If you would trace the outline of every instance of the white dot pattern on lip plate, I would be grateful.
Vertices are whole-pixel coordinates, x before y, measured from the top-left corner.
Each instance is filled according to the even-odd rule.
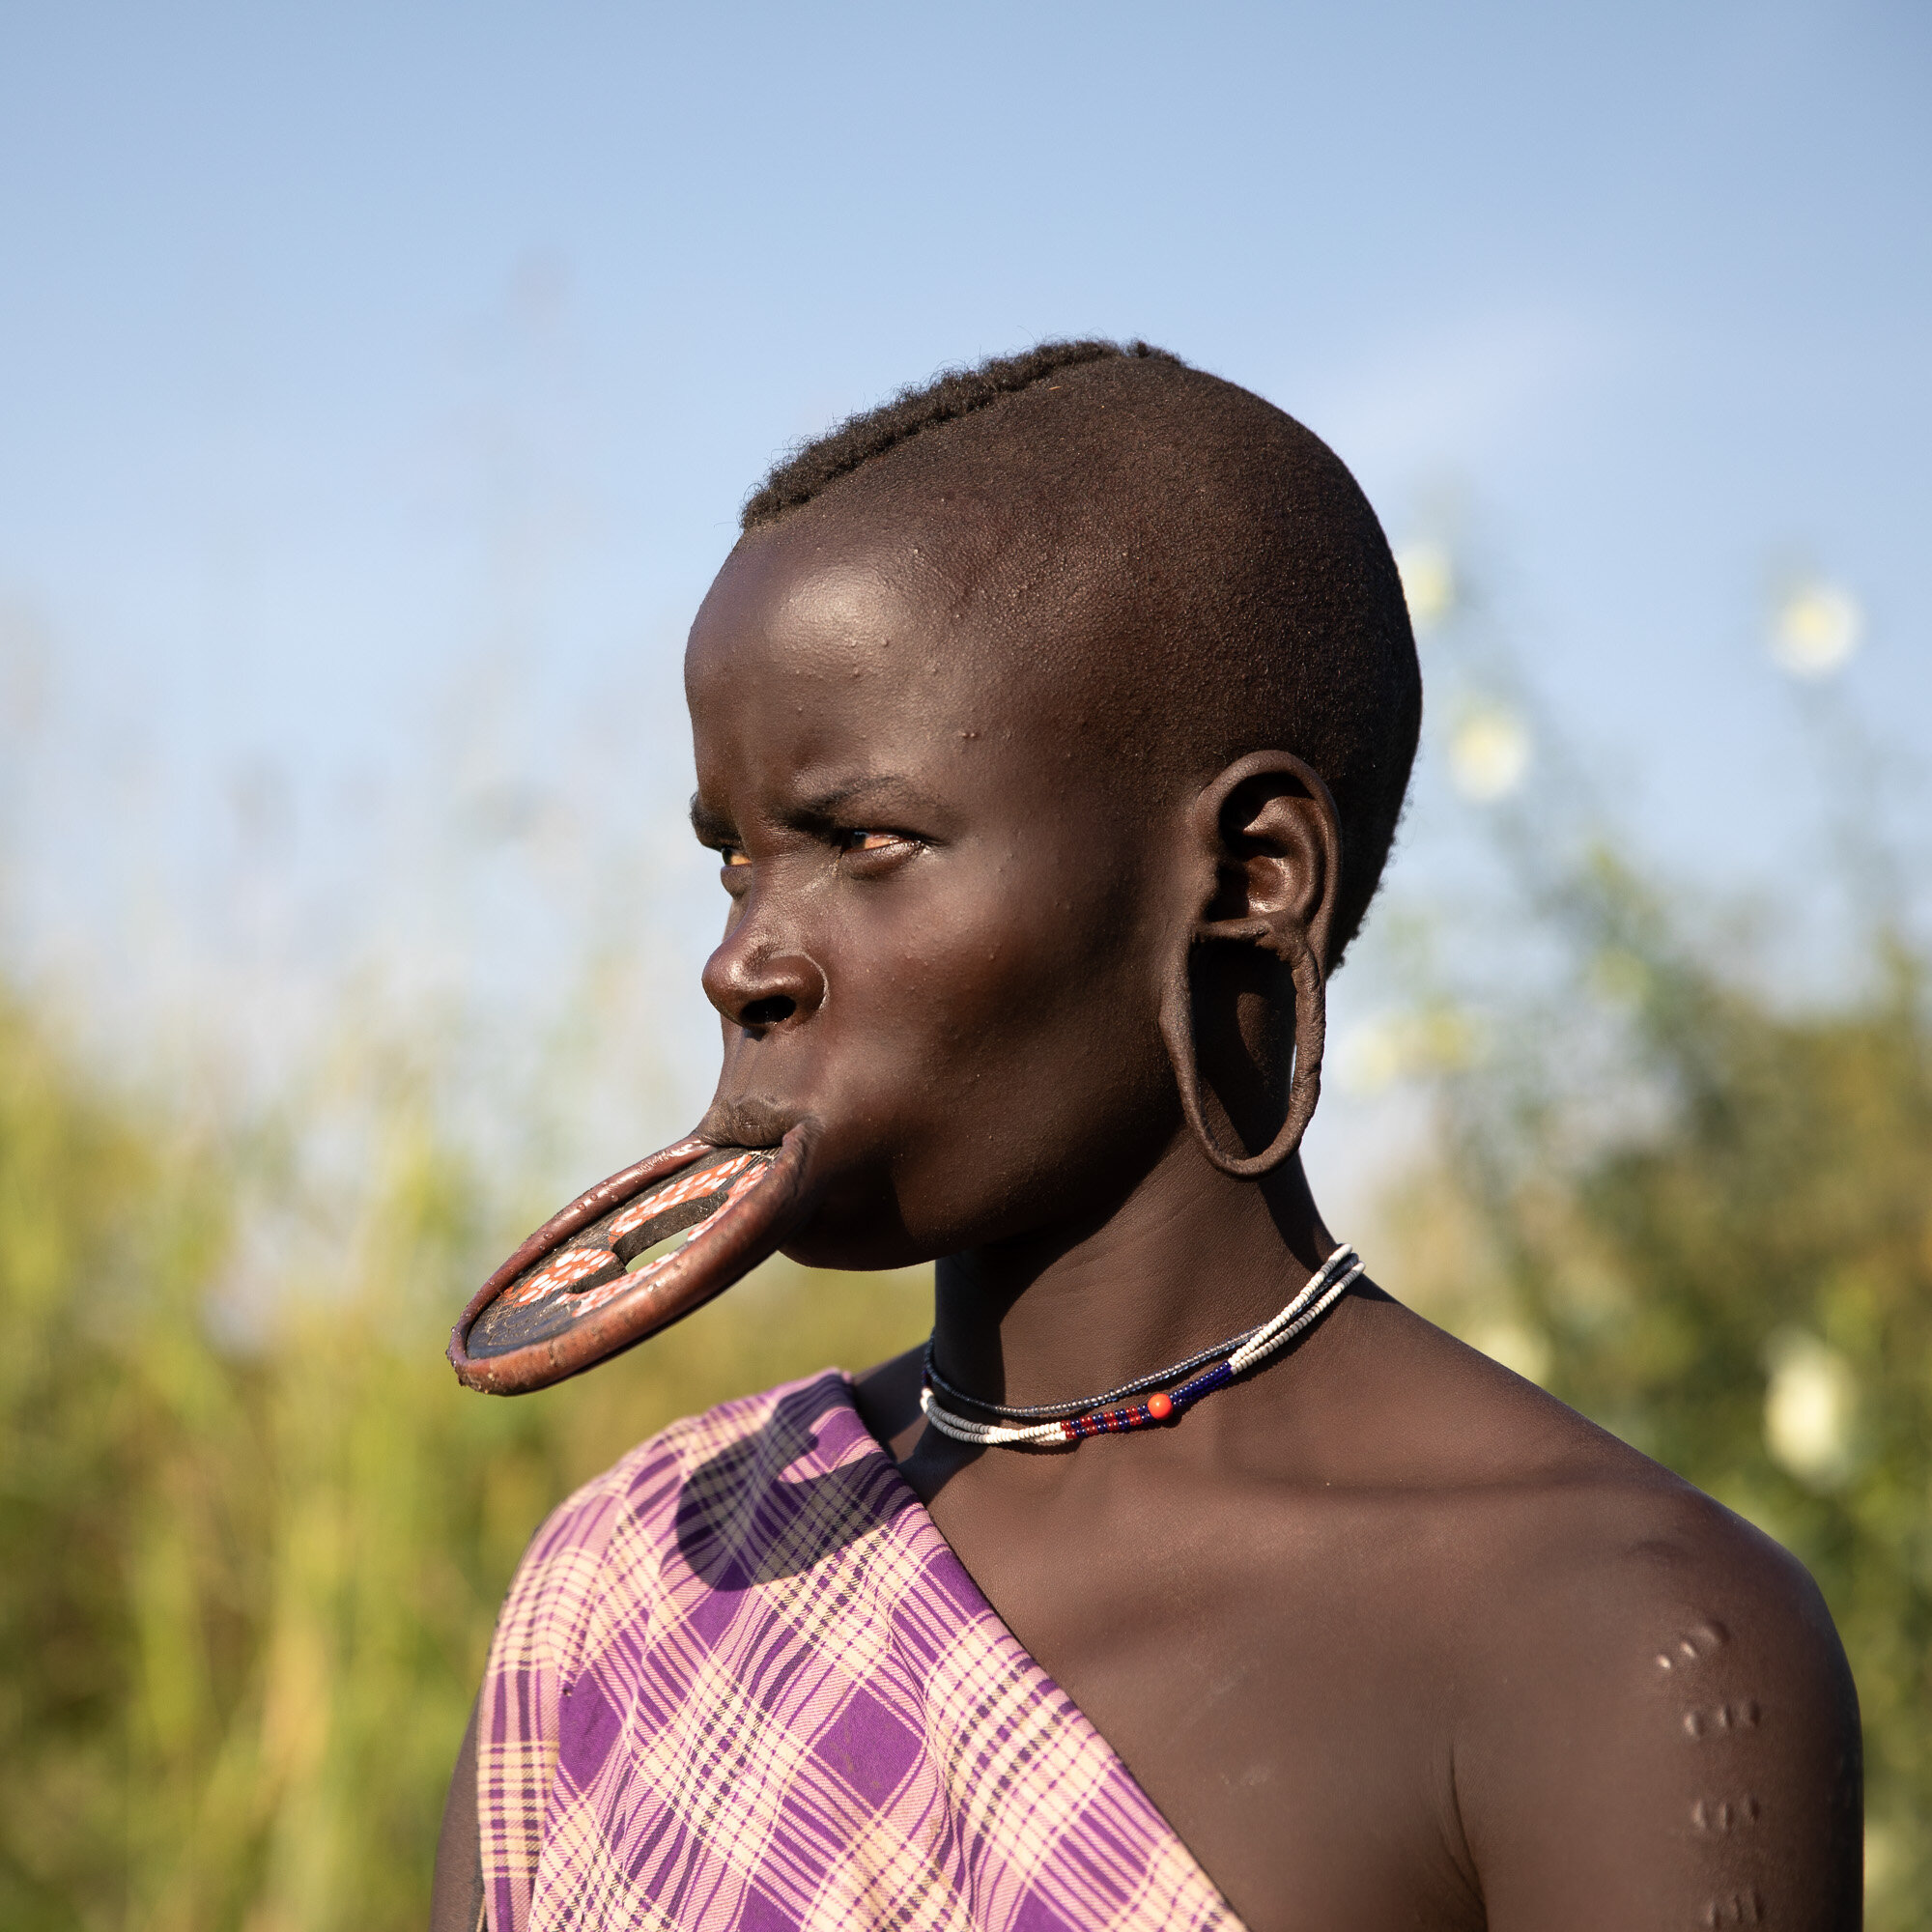
[[[760,1157],[748,1151],[721,1164],[679,1177],[667,1186],[623,1208],[605,1233],[606,1243],[613,1242],[656,1216],[691,1200],[716,1191]]]
[[[678,1179],[623,1209],[600,1232],[587,1231],[499,1296],[501,1307],[525,1309],[570,1295],[569,1313],[573,1319],[588,1315],[651,1278],[682,1250],[682,1246],[633,1272],[626,1272],[613,1243],[659,1216],[723,1190],[724,1197],[698,1226],[700,1230],[739,1199],[771,1170],[770,1159],[753,1151]],[[591,1280],[609,1269],[609,1280]]]
[[[535,1258],[490,1293],[453,1335],[448,1352],[462,1381],[483,1391],[507,1395],[548,1385],[663,1327],[728,1287],[775,1249],[802,1208],[796,1187],[803,1150],[789,1135],[782,1146],[737,1148],[694,1140],[675,1144],[583,1192],[525,1244]],[[767,1176],[781,1174],[795,1184],[770,1188],[754,1203],[746,1199]]]
[[[627,1292],[646,1282],[685,1251],[682,1246],[658,1258],[634,1273],[621,1273],[610,1281],[598,1284],[575,1298],[574,1309],[578,1315],[587,1315]],[[770,1172],[769,1164],[761,1163],[738,1174],[713,1214],[692,1231],[694,1238],[714,1223],[715,1218],[741,1199]]]
[[[572,1247],[554,1257],[520,1284],[504,1293],[502,1300],[509,1306],[526,1306],[563,1291],[608,1265],[616,1265],[616,1255],[603,1247]]]

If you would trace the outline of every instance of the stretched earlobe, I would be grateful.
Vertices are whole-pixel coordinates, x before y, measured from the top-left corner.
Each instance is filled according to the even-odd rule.
[[[1185,1119],[1211,1165],[1236,1179],[1259,1179],[1276,1170],[1298,1150],[1319,1099],[1325,1037],[1325,972],[1305,921],[1289,912],[1220,920],[1199,916],[1181,927],[1162,985],[1159,1021]],[[1196,948],[1211,943],[1248,943],[1267,952],[1290,968],[1294,996],[1293,1068],[1284,1120],[1272,1141],[1261,1153],[1246,1157],[1229,1153],[1216,1138],[1205,1115],[1194,1030],[1192,962]],[[1339,818],[1324,781],[1302,760],[1287,753],[1264,752],[1236,761],[1204,791],[1195,808],[1192,826],[1210,880],[1198,904],[1208,911],[1213,904],[1226,853],[1220,817],[1237,789],[1257,779],[1276,775],[1292,780],[1321,812],[1335,841],[1328,864],[1331,874],[1339,870]]]
[[[1160,1028],[1175,1074],[1185,1119],[1212,1166],[1236,1179],[1259,1179],[1274,1171],[1297,1151],[1318,1104],[1325,1037],[1325,980],[1307,935],[1298,922],[1245,921],[1198,922],[1186,928],[1171,961],[1161,1002]],[[1295,995],[1293,1072],[1284,1121],[1271,1144],[1260,1154],[1244,1158],[1228,1153],[1216,1140],[1204,1112],[1193,1024],[1191,962],[1196,946],[1218,941],[1254,943],[1290,966]]]

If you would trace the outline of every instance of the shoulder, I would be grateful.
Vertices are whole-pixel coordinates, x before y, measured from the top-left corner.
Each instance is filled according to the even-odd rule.
[[[1821,1594],[1801,1563],[1772,1539],[1695,1489],[1629,1451],[1622,1457],[1593,1457],[1529,1487],[1492,1547],[1493,1564],[1478,1597],[1520,1662],[1549,1660],[1548,1672],[1511,1671],[1511,1679],[1549,1700],[1554,1677],[1574,1701],[1602,1695],[1668,1712],[1674,1733],[1694,1741],[1709,1731],[1761,1728],[1770,1706],[1816,1690],[1850,1693],[1842,1650]]]
[[[663,1550],[675,1545],[681,1516],[691,1513],[694,1497],[714,1498],[720,1492],[755,1490],[757,1473],[773,1474],[812,1441],[812,1424],[829,1409],[850,1405],[844,1376],[831,1371],[723,1404],[673,1423],[642,1441],[565,1498],[539,1526],[520,1562],[498,1619],[497,1650],[520,1637],[525,1649],[541,1648],[557,1660],[577,1647],[599,1603],[611,1593],[615,1577],[651,1571]]]
[[[1822,1596],[1803,1564],[1763,1531],[1541,1389],[1444,1337],[1454,1354],[1460,1444],[1438,1467],[1451,1508],[1471,1530],[1474,1560],[1463,1571],[1471,1627],[1490,1634],[1510,1659],[1509,1682],[1535,1689],[1538,1709],[1558,1695],[1542,1676],[1554,1675],[1576,1694],[1653,1692],[1672,1707],[1722,1684],[1744,1695],[1743,1679],[1824,1685],[1850,1692],[1842,1651]],[[1696,1731],[1685,1703],[1678,1728]]]
[[[1478,1627],[1509,1632],[1519,1656],[1574,1640],[1597,1659],[1596,1638],[1614,1627],[1657,1635],[1638,1661],[1664,1681],[1679,1667],[1658,1662],[1677,1640],[1676,1623],[1729,1614],[1723,1648],[1751,1640],[1805,1649],[1841,1662],[1834,1631],[1816,1585],[1796,1558],[1757,1528],[1560,1401],[1394,1303],[1383,1303],[1357,1352],[1373,1359],[1374,1392],[1365,1374],[1348,1393],[1376,1408],[1376,1439],[1362,1458],[1371,1474],[1428,1502],[1466,1542],[1465,1589]]]
[[[1561,1924],[1579,1932],[1664,1923],[1856,1926],[1860,1903],[1860,1739],[1856,1693],[1828,1608],[1804,1567],[1768,1536],[1571,1409],[1393,1304],[1363,1311],[1350,1387],[1378,1420],[1367,1460],[1408,1501],[1419,1587],[1408,1625],[1449,1687],[1442,1706],[1454,1821],[1481,1887],[1491,1932]]]
[[[1630,1924],[1689,1913],[1696,1923],[1754,1923],[1775,1905],[1777,1921],[1818,1927],[1857,1922],[1861,1770],[1857,1694],[1829,1610],[1808,1573],[1776,1542],[1688,1485],[1621,1446],[1583,1454],[1530,1486],[1495,1541],[1465,1629],[1480,1691],[1458,1715],[1456,1747],[1457,1804],[1497,1931],[1513,1923]]]
[[[1456,1596],[1461,1647],[1482,1688],[1483,1705],[1520,1749],[1535,1728],[1621,1727],[1661,1748],[1754,1735],[1768,1751],[1783,1737],[1857,1736],[1856,1702],[1842,1650],[1822,1595],[1801,1562],[1764,1532],[1545,1392],[1437,1332],[1420,1343],[1431,1372],[1410,1384],[1411,1407],[1433,1414],[1438,1452],[1431,1474],[1410,1470],[1466,1542]],[[1444,1445],[1448,1416],[1455,1417],[1455,1441]]]
[[[687,1541],[731,1508],[756,1510],[763,1478],[815,1444],[823,1417],[852,1408],[842,1374],[832,1372],[725,1404],[659,1431],[567,1497],[540,1525],[518,1567],[497,1617],[472,1727],[483,1804],[476,1821],[486,1868],[524,1895],[537,1863],[562,1734],[564,1700],[597,1660],[664,1622],[666,1570]],[[456,1842],[449,1868],[464,1864],[468,1853]]]

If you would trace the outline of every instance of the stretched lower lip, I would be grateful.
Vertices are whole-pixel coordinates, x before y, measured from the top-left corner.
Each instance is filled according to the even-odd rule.
[[[815,1121],[796,1119],[779,1131],[776,1144],[753,1138],[720,1142],[714,1108],[696,1132],[585,1191],[528,1237],[486,1281],[456,1322],[447,1354],[461,1381],[484,1392],[517,1395],[574,1376],[673,1323],[729,1288],[793,1236],[815,1208],[822,1184],[812,1156],[819,1140]],[[659,1242],[689,1231],[682,1247],[653,1256]],[[732,1125],[776,1126],[739,1112]]]

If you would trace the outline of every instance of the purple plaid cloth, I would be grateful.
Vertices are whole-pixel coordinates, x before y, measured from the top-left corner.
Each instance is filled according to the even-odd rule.
[[[1211,1882],[1090,1722],[1008,1632],[857,1413],[846,1377],[833,1372],[674,1424],[565,1502],[534,1539],[502,1609],[486,1675],[478,1744],[481,1837],[492,1932],[642,1927],[731,1932],[769,1928],[985,1928],[985,1932],[1124,1932],[1240,1926]]]

